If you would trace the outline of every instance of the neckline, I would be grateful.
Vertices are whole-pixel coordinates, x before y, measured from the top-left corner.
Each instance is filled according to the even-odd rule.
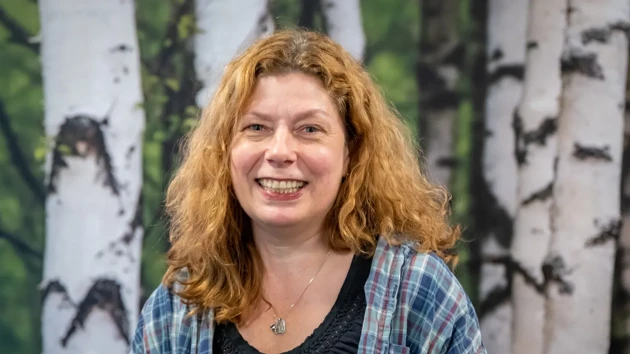
[[[281,354],[295,354],[302,353],[308,347],[311,342],[315,342],[324,334],[326,329],[331,323],[339,311],[339,309],[347,299],[355,279],[360,269],[361,264],[364,259],[360,256],[354,255],[352,261],[341,288],[331,309],[325,317],[321,324],[315,328],[311,334],[298,346]],[[230,322],[225,325],[226,334],[229,340],[233,342],[237,349],[244,349],[246,353],[263,353],[251,345],[243,337],[234,324]]]

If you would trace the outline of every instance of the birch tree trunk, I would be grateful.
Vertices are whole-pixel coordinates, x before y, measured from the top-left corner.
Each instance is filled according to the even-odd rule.
[[[420,88],[421,102],[421,117],[422,125],[421,132],[426,142],[425,151],[429,173],[434,182],[449,187],[453,169],[455,165],[454,139],[459,99],[457,89],[464,52],[458,29],[459,9],[459,0],[427,0],[422,2],[423,26],[421,44],[420,63],[418,67],[418,84]]]
[[[487,206],[493,222],[490,232],[482,241],[481,252],[482,261],[480,290],[481,304],[481,328],[485,344],[489,353],[510,353],[512,312],[510,304],[511,282],[511,263],[509,259],[509,252],[512,236],[512,226],[516,208],[516,180],[517,168],[514,153],[514,133],[511,125],[514,112],[521,97],[525,55],[528,0],[488,0],[487,54],[488,88],[485,110],[485,138],[482,160],[483,175],[492,204]]]
[[[630,2],[623,0],[592,1],[588,0],[569,0],[567,37],[562,64],[564,90],[561,101],[562,110],[560,118],[558,135],[559,159],[553,196],[555,205],[554,222],[555,234],[551,246],[551,253],[544,270],[549,283],[548,323],[546,328],[548,353],[606,353],[609,348],[611,299],[615,243],[620,231],[620,207],[619,203],[626,73],[628,58],[628,42],[627,31],[630,25]]]
[[[194,42],[195,59],[194,61],[196,74],[203,87],[199,91],[196,98],[196,102],[199,107],[205,107],[215,92],[225,67],[236,55],[244,50],[255,40],[261,36],[272,33],[274,29],[274,21],[269,11],[267,1],[255,0],[195,0],[196,21],[199,32],[195,35]]]
[[[366,39],[363,29],[361,13],[361,6],[359,0],[322,0],[321,9],[326,25],[328,36],[341,45],[358,61],[362,61],[364,56]]]
[[[560,64],[565,35],[566,23],[567,0],[531,0],[529,6],[527,45],[527,58],[523,98],[515,115],[513,124],[516,140],[515,156],[519,167],[517,195],[518,205],[514,228],[514,237],[511,252],[514,268],[512,289],[513,313],[513,335],[512,350],[513,354],[544,354],[545,288],[543,270],[552,235],[551,221],[552,193],[554,185],[557,150],[556,136],[559,111],[559,101],[562,91]]]
[[[41,48],[45,103],[45,132],[55,146],[47,157],[46,244],[42,287],[43,310],[42,317],[43,353],[127,353],[132,330],[137,320],[139,308],[141,238],[143,233],[141,220],[142,140],[144,120],[140,79],[139,52],[136,35],[133,1],[68,0],[40,0],[42,41]]]

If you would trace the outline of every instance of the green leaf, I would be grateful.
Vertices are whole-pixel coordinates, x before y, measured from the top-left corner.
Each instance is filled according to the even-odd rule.
[[[194,33],[195,24],[193,15],[189,14],[187,14],[182,16],[179,20],[178,25],[178,35],[180,39],[185,39],[189,37],[190,35]]]
[[[178,80],[171,78],[167,78],[169,79],[165,79],[165,85],[172,90],[172,91],[177,92],[180,90],[180,84]]]
[[[57,146],[57,150],[63,155],[68,155],[72,153],[72,151],[71,147],[65,144],[60,144]]]

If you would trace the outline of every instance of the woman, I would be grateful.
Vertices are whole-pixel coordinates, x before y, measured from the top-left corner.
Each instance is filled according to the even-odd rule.
[[[457,261],[450,253],[460,233],[446,224],[448,195],[430,184],[421,172],[410,135],[380,95],[365,70],[338,45],[323,36],[310,32],[282,31],[259,41],[228,65],[217,92],[187,142],[185,157],[167,192],[167,207],[171,220],[172,247],[168,254],[169,267],[162,285],[156,289],[143,307],[131,350],[138,353],[484,353],[474,308],[445,262]]]

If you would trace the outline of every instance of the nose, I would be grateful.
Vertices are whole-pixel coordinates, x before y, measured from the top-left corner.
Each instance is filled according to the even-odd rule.
[[[294,138],[287,129],[279,129],[274,132],[265,155],[266,160],[271,164],[278,165],[284,165],[293,163],[296,159],[295,145]]]

